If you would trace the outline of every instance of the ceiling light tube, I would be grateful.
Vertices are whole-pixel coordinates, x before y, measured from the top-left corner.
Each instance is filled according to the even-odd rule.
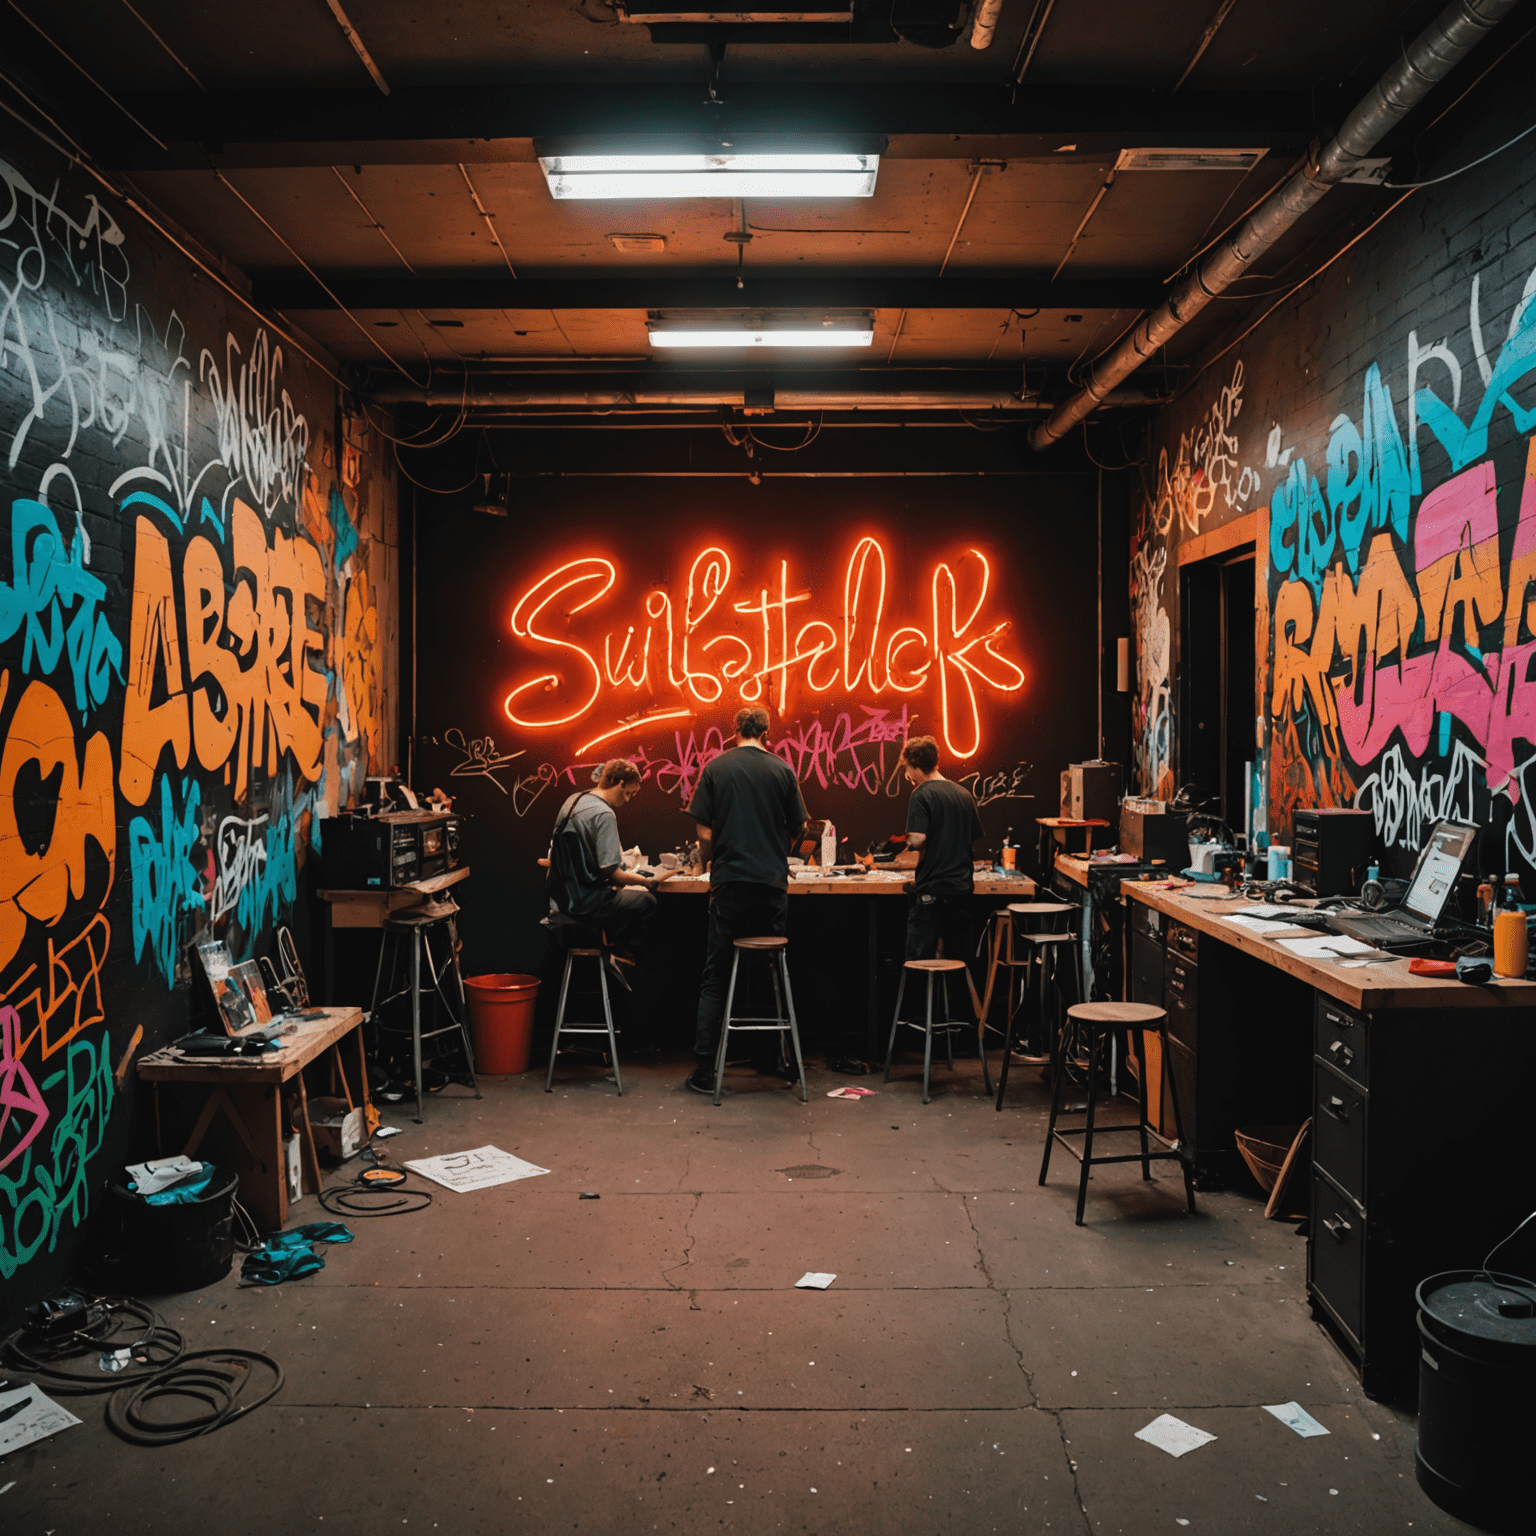
[[[884,140],[739,141],[711,143],[654,140],[631,142],[566,139],[536,141],[535,148],[552,197],[558,200],[645,200],[699,198],[803,199],[871,197],[874,192]]]
[[[657,348],[720,349],[792,348],[848,348],[873,345],[873,316],[869,314],[819,315],[730,313],[694,313],[652,319],[649,323],[650,343]]]

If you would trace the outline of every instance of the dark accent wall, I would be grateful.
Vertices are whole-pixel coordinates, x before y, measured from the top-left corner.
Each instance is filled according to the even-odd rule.
[[[663,620],[646,616],[668,603],[681,622],[691,559],[713,545],[731,556],[730,581],[693,638],[689,664],[718,675],[723,658],[762,660],[762,614],[734,610],[778,599],[784,561],[791,643],[800,625],[821,620],[841,634],[848,560],[863,537],[877,537],[886,557],[888,589],[875,687],[810,689],[803,664],[791,670],[786,702],[776,672],[767,678],[774,749],[795,766],[810,814],[830,817],[858,852],[904,826],[907,790],[898,770],[900,742],[909,732],[943,734],[937,675],[909,694],[885,685],[885,640],[898,624],[933,633],[933,571],[945,563],[956,573],[957,599],[941,593],[940,626],[978,616],[950,651],[1001,624],[995,651],[1025,671],[1024,686],[1005,692],[974,673],[981,747],[962,759],[942,747],[944,772],[976,786],[991,847],[1010,824],[1032,848],[1035,816],[1055,813],[1060,768],[1097,751],[1097,479],[1089,472],[978,479],[971,477],[726,480],[636,479],[514,481],[511,516],[500,519],[418,491],[416,786],[446,788],[470,817],[466,843],[474,872],[463,898],[468,969],[537,971],[544,957],[539,867],[558,806],[608,756],[630,756],[646,770],[645,790],[619,818],[624,841],[654,855],[692,835],[683,810],[699,772],[727,736],[745,678],[727,681],[713,704],[668,679]],[[613,635],[612,671],[633,671],[646,626],[654,628],[646,688],[601,688],[601,703],[568,726],[545,730],[515,726],[504,709],[509,692],[535,677],[557,676],[548,694],[532,688],[513,707],[524,719],[560,717],[584,701],[593,673],[568,646],[579,645],[603,667],[603,636]],[[511,629],[516,603],[545,573],[579,557],[604,557],[616,568],[612,590],[597,596],[600,581],[565,592],[533,622],[549,643],[519,638]],[[972,745],[965,668],[947,660],[954,745]],[[687,709],[691,715],[578,749],[637,710]],[[1013,681],[1005,666],[975,649],[971,660],[994,679]],[[811,680],[826,684],[845,664],[839,645]],[[782,661],[780,618],[774,613],[767,657]],[[931,653],[927,639],[904,653],[911,668]],[[991,572],[983,601],[980,563],[971,548],[984,552]],[[626,662],[617,657],[630,625],[636,628]]]
[[[156,1151],[132,1061],[185,1032],[194,1011],[190,946],[200,936],[224,937],[237,961],[267,950],[274,924],[293,921],[303,947],[311,925],[309,877],[325,814],[349,803],[372,761],[393,757],[396,596],[392,474],[367,423],[341,413],[333,381],[166,245],[149,227],[52,152],[23,142],[0,152],[0,607],[0,1335],[70,1271],[109,1178],[122,1178],[124,1161]]]

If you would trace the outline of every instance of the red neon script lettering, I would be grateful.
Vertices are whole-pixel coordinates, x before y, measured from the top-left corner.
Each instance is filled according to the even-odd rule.
[[[709,545],[693,559],[678,603],[663,586],[648,591],[643,604],[645,623],[614,628],[589,650],[567,628],[569,621],[610,594],[616,583],[616,566],[600,555],[574,559],[536,580],[519,598],[510,615],[513,634],[537,647],[549,647],[550,670],[519,684],[505,697],[505,713],[515,725],[539,730],[571,724],[600,710],[583,731],[590,747],[656,722],[687,717],[695,707],[767,700],[786,715],[798,696],[937,693],[938,728],[950,755],[965,760],[981,750],[981,693],[1014,694],[1025,686],[1025,671],[998,648],[1011,626],[1007,620],[989,624],[981,617],[990,591],[990,563],[978,549],[953,564],[941,560],[931,571],[924,624],[888,624],[887,555],[877,538],[865,536],[855,545],[844,570],[842,614],[835,619],[810,617],[801,605],[814,605],[810,591],[792,592],[788,562],[748,599],[727,602],[733,564],[725,549]],[[532,695],[541,691],[561,698],[543,718],[532,718]],[[637,693],[656,700],[634,714]],[[659,707],[668,691],[682,707]],[[650,668],[653,636],[658,646],[656,670]]]

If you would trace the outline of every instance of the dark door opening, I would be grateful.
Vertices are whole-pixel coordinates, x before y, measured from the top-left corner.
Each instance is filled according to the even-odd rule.
[[[1180,647],[1181,709],[1179,779],[1219,798],[1220,813],[1234,833],[1246,833],[1247,769],[1255,755],[1255,723],[1258,705],[1255,660],[1254,552],[1250,546],[1186,565],[1180,571],[1181,625]]]

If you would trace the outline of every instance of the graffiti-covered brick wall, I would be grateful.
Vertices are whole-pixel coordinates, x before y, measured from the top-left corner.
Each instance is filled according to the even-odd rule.
[[[1179,550],[1192,539],[1253,513],[1257,547],[1259,692],[1271,835],[1288,838],[1297,806],[1369,807],[1391,866],[1403,867],[1436,817],[1502,821],[1509,801],[1509,855],[1536,862],[1536,832],[1526,786],[1536,787],[1536,570],[1536,387],[1536,208],[1530,196],[1536,158],[1528,140],[1465,176],[1416,192],[1353,249],[1205,373],[1159,423],[1132,549],[1131,579],[1137,646],[1135,778],[1149,792],[1174,785]]]
[[[93,1209],[129,1150],[153,1152],[137,1107],[132,1058],[186,1031],[192,1006],[190,943],[208,933],[226,939],[237,959],[266,952],[275,923],[307,927],[308,877],[324,820],[359,793],[370,764],[394,757],[391,699],[397,602],[394,490],[371,425],[340,410],[333,380],[183,259],[149,227],[58,158],[23,146],[0,150],[0,678],[0,1295],[0,1324],[67,1274]]]

